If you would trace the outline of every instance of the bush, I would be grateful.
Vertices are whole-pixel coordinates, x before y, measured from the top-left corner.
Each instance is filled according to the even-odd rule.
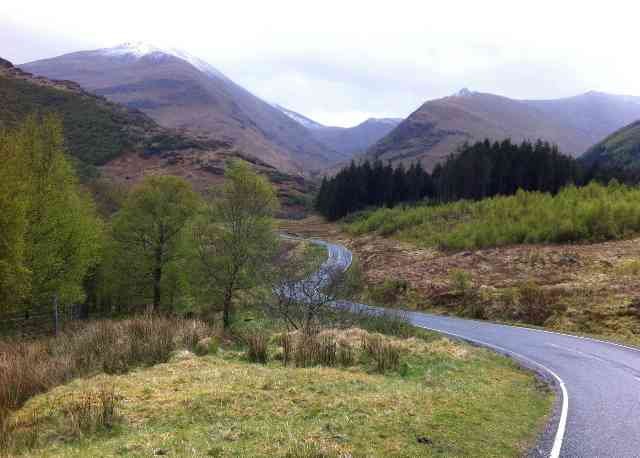
[[[319,365],[331,367],[335,366],[337,362],[337,345],[333,336],[320,336],[313,334],[302,333],[298,337],[293,355],[293,360],[296,367],[307,367]]]
[[[350,314],[349,318],[352,320],[351,324],[373,332],[400,337],[409,337],[415,335],[415,328],[411,325],[406,313],[402,311],[376,310],[375,311]]]
[[[520,320],[527,323],[537,325],[542,325],[554,314],[553,303],[553,299],[550,294],[538,285],[533,282],[526,282],[518,288],[519,296],[519,309],[517,313]]]
[[[111,429],[115,425],[119,418],[118,410],[119,404],[119,399],[113,390],[104,388],[98,392],[89,392],[83,393],[62,407],[62,412],[74,435],[79,436],[102,429]]]
[[[384,305],[393,305],[397,303],[400,298],[406,295],[409,288],[409,283],[405,280],[387,279],[380,285],[372,286],[369,290],[369,297],[373,303]]]
[[[216,354],[219,349],[219,340],[215,337],[207,337],[209,338],[202,339],[195,345],[194,352],[199,356],[203,356],[209,354]]]
[[[261,334],[254,335],[247,336],[247,342],[248,348],[247,353],[247,357],[249,361],[256,363],[266,364],[268,361],[268,339],[265,335]]]
[[[149,365],[167,361],[172,351],[182,348],[190,348],[196,333],[201,339],[212,334],[212,330],[200,321],[151,317],[118,321],[103,320],[68,329],[57,337],[28,342],[0,342],[0,411],[17,409],[29,398],[75,377],[100,372],[118,373],[125,372],[137,365]]]
[[[362,347],[363,353],[372,357],[376,364],[376,372],[383,373],[390,371],[398,371],[400,367],[400,349],[391,342],[379,335],[364,335],[362,341]]]
[[[353,366],[355,363],[355,357],[353,349],[349,343],[344,341],[338,342],[333,334],[323,334],[301,333],[291,333],[286,333],[280,336],[279,342],[283,350],[282,361],[285,366],[292,363],[297,367],[307,367],[318,366],[335,367],[339,365],[345,367]]]
[[[346,226],[348,231],[357,235],[374,232],[389,235],[395,235],[422,245],[435,246],[449,250],[462,250],[527,243],[561,243],[581,241],[598,241],[623,238],[640,232],[640,188],[611,183],[607,187],[594,182],[584,187],[566,186],[557,195],[519,190],[514,196],[499,196],[477,201],[461,201],[439,205],[381,209],[365,214]]]
[[[344,367],[349,367],[355,365],[355,356],[353,348],[349,344],[345,343],[341,343],[338,348],[337,357],[338,364]]]
[[[450,276],[449,274],[451,287],[456,293],[458,293],[466,295],[472,286],[470,273],[463,270],[456,269],[456,270],[451,271]]]

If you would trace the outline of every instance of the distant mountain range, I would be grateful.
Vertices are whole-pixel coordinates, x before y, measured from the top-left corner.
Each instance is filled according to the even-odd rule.
[[[341,154],[343,160],[347,160],[360,153],[364,153],[367,149],[393,130],[403,120],[400,118],[370,118],[358,125],[350,128],[325,126],[301,114],[278,105],[274,105],[285,114],[308,129],[315,138],[332,150]]]
[[[308,130],[276,108],[251,94],[205,62],[181,51],[162,49],[143,43],[128,43],[112,48],[77,52],[25,64],[20,67],[29,72],[50,78],[75,81],[85,89],[127,106],[143,111],[163,126],[186,129],[193,133],[233,144],[235,148],[288,172],[301,172],[307,169],[321,168],[344,158],[315,139]]]
[[[598,92],[590,92],[573,97],[551,100],[520,100],[464,89],[451,96],[426,102],[406,119],[370,119],[352,128],[326,126],[292,110],[263,101],[235,83],[207,62],[179,50],[159,48],[148,44],[136,42],[109,48],[71,53],[22,65],[25,71],[52,79],[74,81],[82,91],[87,91],[126,106],[139,116],[143,113],[163,127],[171,128],[191,139],[225,145],[225,149],[287,173],[304,174],[315,171],[334,170],[355,156],[407,164],[419,160],[429,168],[456,151],[464,143],[488,138],[497,141],[507,138],[517,141],[542,139],[557,144],[562,152],[576,157],[621,128],[640,119],[640,97],[614,95]],[[106,161],[113,153],[104,153]]]
[[[640,98],[592,92],[573,97],[553,100],[517,100],[491,94],[475,92],[464,89],[454,95],[427,102],[367,151],[367,157],[406,163],[419,160],[429,168],[448,155],[454,153],[461,144],[489,138],[495,140],[510,138],[515,141],[543,139],[557,144],[563,153],[578,157],[594,144],[621,127],[640,118]]]

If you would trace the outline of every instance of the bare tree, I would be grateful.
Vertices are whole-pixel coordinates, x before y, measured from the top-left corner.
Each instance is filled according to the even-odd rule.
[[[329,323],[334,323],[339,315],[339,307],[336,307],[338,301],[347,299],[353,296],[355,287],[349,279],[349,275],[336,265],[325,261],[319,257],[310,257],[308,250],[301,255],[293,255],[289,252],[281,253],[276,263],[272,292],[272,300],[267,303],[267,308],[270,313],[282,319],[290,329],[303,329],[310,332]]]

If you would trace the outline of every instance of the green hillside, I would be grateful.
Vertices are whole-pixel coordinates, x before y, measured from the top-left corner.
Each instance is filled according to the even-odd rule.
[[[141,112],[135,111],[84,92],[80,87],[70,82],[54,82],[40,78],[36,78],[15,68],[7,62],[0,69],[0,127],[9,128],[14,126],[31,113],[56,113],[62,118],[67,146],[73,156],[85,163],[93,165],[101,165],[127,151],[136,150],[153,153],[167,149],[179,149],[196,145],[193,141],[162,128]]]
[[[633,123],[617,131],[608,137],[588,150],[580,160],[584,163],[589,166],[597,165],[606,168],[610,167],[628,169],[634,169],[640,167],[640,120]]]

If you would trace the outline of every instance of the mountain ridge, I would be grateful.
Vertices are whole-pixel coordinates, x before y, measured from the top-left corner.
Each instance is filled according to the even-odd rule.
[[[558,144],[562,152],[576,157],[582,154],[592,145],[622,126],[640,117],[640,104],[628,96],[620,96],[591,92],[568,98],[547,100],[519,100],[493,94],[477,92],[464,89],[453,95],[428,101],[422,105],[385,137],[368,149],[366,157],[397,162],[412,162],[419,159],[429,169],[455,151],[465,142],[471,142],[484,139],[499,140],[510,138],[516,141],[541,139]]]
[[[238,149],[286,171],[300,173],[310,169],[321,168],[335,161],[334,153],[321,144],[305,129],[278,110],[235,83],[212,67],[204,72],[187,59],[186,53],[161,50],[155,46],[138,43],[94,50],[76,52],[24,64],[20,67],[32,73],[52,78],[77,81],[86,90],[105,96],[110,100],[140,109],[163,126],[186,129],[195,134],[231,143]]]

